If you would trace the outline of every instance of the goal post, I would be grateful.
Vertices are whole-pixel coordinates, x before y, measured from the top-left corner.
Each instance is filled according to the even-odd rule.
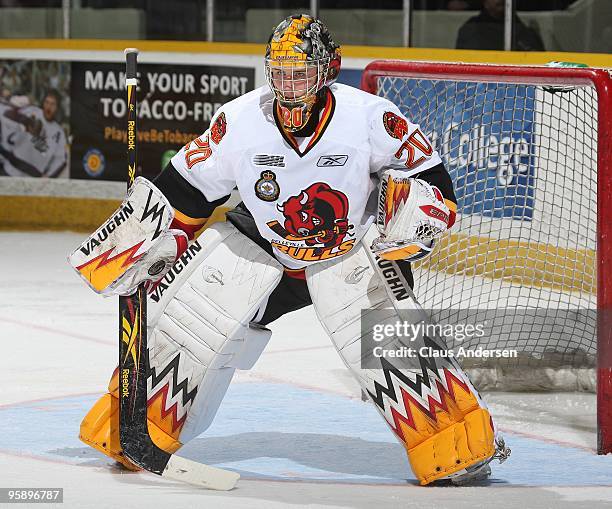
[[[429,258],[414,266],[416,296],[435,319],[444,323],[484,316],[488,335],[468,341],[464,346],[518,351],[517,357],[463,362],[479,388],[516,389],[589,389],[597,391],[598,453],[612,453],[612,78],[605,69],[394,61],[372,61],[362,74],[362,89],[389,99],[432,140],[453,180],[458,201],[458,223]]]

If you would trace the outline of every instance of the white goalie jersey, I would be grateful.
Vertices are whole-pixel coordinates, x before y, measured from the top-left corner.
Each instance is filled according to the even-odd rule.
[[[286,267],[296,269],[346,254],[356,245],[374,220],[374,207],[366,207],[376,185],[372,175],[386,168],[402,169],[410,177],[441,163],[441,159],[419,127],[410,123],[390,101],[341,84],[334,84],[328,89],[318,124],[312,136],[305,138],[296,138],[282,129],[281,112],[267,86],[259,88],[223,106],[205,133],[184,147],[172,158],[172,164],[189,183],[201,191],[209,202],[230,194],[236,186],[244,203],[252,214],[262,237],[270,242],[277,259]]]

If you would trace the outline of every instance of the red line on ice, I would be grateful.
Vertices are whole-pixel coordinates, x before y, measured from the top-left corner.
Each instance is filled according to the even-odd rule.
[[[80,334],[75,334],[74,332],[52,328],[47,326],[35,324],[28,322],[24,322],[8,318],[0,317],[0,321],[20,326],[60,335],[105,345],[114,345],[117,343],[113,341],[107,341],[97,338]]]
[[[0,409],[8,408],[13,406],[26,405],[36,403],[45,402],[62,399],[96,395],[101,396],[105,391],[101,390],[101,391],[81,393],[69,394],[64,394],[56,396],[50,396],[14,402],[2,404],[0,404]]]
[[[503,427],[500,427],[499,430],[505,433],[511,434],[541,441],[549,443],[560,446],[580,449],[591,453],[595,453],[597,449],[580,444],[578,444],[571,442],[558,440],[534,434]]]

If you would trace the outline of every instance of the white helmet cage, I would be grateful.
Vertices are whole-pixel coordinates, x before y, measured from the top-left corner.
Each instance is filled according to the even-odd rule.
[[[316,93],[326,85],[330,85],[338,76],[340,65],[340,47],[332,40],[328,30],[322,22],[307,15],[296,15],[287,18],[278,25],[270,37],[266,50],[265,73],[268,84],[280,102],[287,105],[297,106],[315,102]]]
[[[325,84],[329,66],[329,58],[324,58],[314,61],[290,62],[286,61],[282,62],[274,60],[266,59],[265,73],[268,84],[279,100],[283,103],[298,104],[308,102]]]

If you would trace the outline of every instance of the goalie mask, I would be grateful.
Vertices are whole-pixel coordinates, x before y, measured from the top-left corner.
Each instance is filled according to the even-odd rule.
[[[266,49],[265,74],[268,83],[283,110],[284,127],[289,131],[298,131],[307,124],[317,99],[317,93],[325,86],[331,85],[338,76],[340,68],[340,48],[332,39],[326,26],[320,21],[308,15],[301,14],[288,17],[278,25],[270,37]]]

